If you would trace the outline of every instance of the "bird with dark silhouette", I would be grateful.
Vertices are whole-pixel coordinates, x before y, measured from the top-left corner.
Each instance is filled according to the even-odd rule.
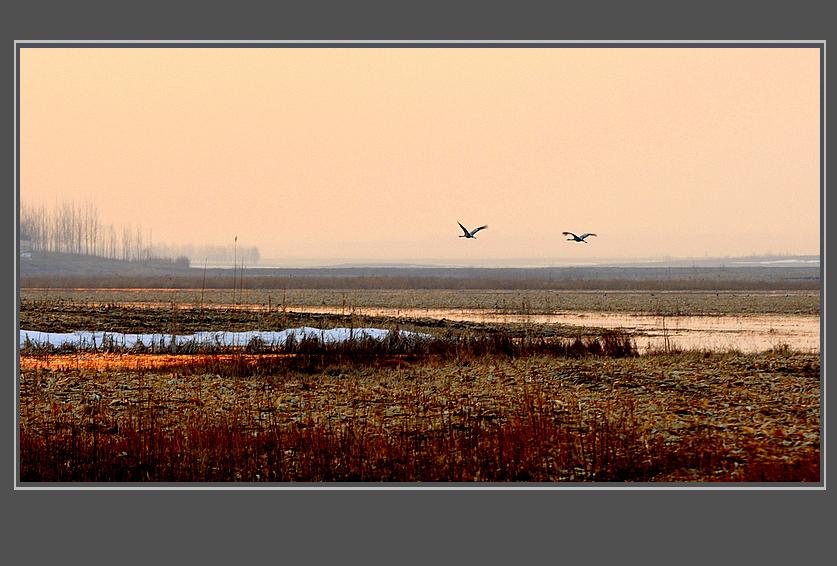
[[[567,241],[571,241],[587,243],[586,238],[590,236],[598,236],[594,233],[585,233],[579,236],[571,232],[563,232],[563,235],[567,236],[571,236],[571,238],[568,238]]]
[[[488,227],[487,225],[481,226],[471,231],[465,228],[462,224],[458,222],[459,225],[465,234],[459,236],[459,237],[470,238],[475,238],[475,234],[481,230]]]

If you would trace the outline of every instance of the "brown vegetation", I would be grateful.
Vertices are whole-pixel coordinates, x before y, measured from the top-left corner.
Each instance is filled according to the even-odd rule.
[[[85,351],[24,348],[21,360],[19,404],[20,478],[25,482],[162,482],[310,482],[333,481],[372,482],[486,481],[571,482],[820,482],[820,356],[780,348],[757,354],[703,352],[661,352],[637,356],[632,338],[624,334],[549,325],[484,324],[287,312],[273,304],[270,309],[225,308],[209,309],[175,303],[141,306],[154,291],[141,291],[134,306],[80,302],[61,298],[23,298],[20,314],[21,326],[50,331],[90,330],[183,333],[205,330],[281,329],[297,325],[392,328],[384,341],[362,340],[331,344],[305,339],[280,346],[254,342],[241,349],[186,346],[163,352],[144,347],[127,352],[108,347]],[[487,294],[465,296],[416,292],[373,295],[381,300],[492,300]],[[761,294],[730,306],[775,305],[796,297]],[[513,301],[547,300],[556,295],[514,294]],[[431,336],[410,337],[396,330],[418,330]],[[602,296],[586,293],[579,300],[598,301]],[[712,304],[708,293],[697,304]],[[685,295],[672,294],[673,305]]]
[[[377,308],[392,309],[400,315],[399,309],[410,310],[478,309],[486,312],[516,314],[532,314],[577,311],[595,311],[676,315],[731,314],[820,314],[820,292],[802,291],[764,292],[753,291],[729,292],[580,291],[515,290],[381,290],[265,289],[261,290],[246,290],[239,298],[239,316],[246,317],[265,312],[298,311],[303,307],[333,307],[343,314],[359,313]],[[40,310],[57,313],[64,309],[76,310],[93,306],[150,306],[160,309],[177,307],[183,309],[204,307],[231,310],[232,291],[226,290],[174,289],[65,289],[25,288],[21,291],[21,308],[33,312]]]
[[[25,274],[21,276],[21,285],[25,287],[66,289],[81,288],[144,288],[148,289],[165,288],[190,289],[205,287],[209,289],[231,289],[240,284],[246,289],[382,289],[405,290],[413,289],[550,290],[755,290],[819,290],[821,286],[820,278],[779,279],[724,278],[676,276],[661,278],[655,275],[631,279],[615,277],[606,279],[588,278],[563,278],[530,276],[519,277],[425,276],[367,276],[261,275],[250,273],[240,281],[231,274],[216,274],[205,280],[198,270],[191,274],[132,275],[81,275]]]
[[[538,355],[520,359],[485,356],[470,360],[354,366],[338,365],[311,373],[288,368],[233,377],[235,370],[217,373],[62,370],[25,370],[21,376],[21,478],[25,481],[275,481],[531,481],[716,481],[819,482],[819,361],[815,355],[774,354],[746,356],[706,354],[651,355],[640,358],[560,358]]]

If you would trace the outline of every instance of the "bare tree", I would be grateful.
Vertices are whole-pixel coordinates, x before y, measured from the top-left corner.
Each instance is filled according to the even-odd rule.
[[[52,207],[41,205],[37,206],[21,203],[20,214],[20,239],[28,241],[31,251],[56,252],[101,256],[116,259],[144,261],[151,259],[160,250],[165,250],[170,257],[177,255],[189,257],[194,256],[192,247],[153,246],[153,233],[150,229],[145,236],[142,227],[130,225],[117,227],[112,224],[102,225],[95,205],[92,201],[80,204],[70,201],[63,201]],[[235,246],[231,246],[231,255],[235,256]],[[184,250],[177,254],[177,249]]]
[[[124,226],[122,232],[122,239],[121,243],[122,253],[122,258],[125,262],[130,259],[130,253],[132,242],[132,234],[130,226]]]
[[[111,223],[108,228],[108,249],[109,253],[108,257],[115,259],[117,258],[117,233],[115,227]]]

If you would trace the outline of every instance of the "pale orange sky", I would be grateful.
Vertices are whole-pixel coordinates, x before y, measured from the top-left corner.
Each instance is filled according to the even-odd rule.
[[[819,50],[794,48],[264,48],[48,48],[23,48],[20,55],[21,202],[50,205],[62,199],[94,202],[104,223],[139,224],[159,243],[229,244],[237,234],[240,244],[259,246],[263,258],[332,258],[410,261],[433,258],[467,264],[493,258],[605,258],[730,256],[757,253],[819,254]],[[589,245],[564,242],[563,230],[598,233]],[[488,224],[475,241],[461,238],[457,220],[469,227]]]

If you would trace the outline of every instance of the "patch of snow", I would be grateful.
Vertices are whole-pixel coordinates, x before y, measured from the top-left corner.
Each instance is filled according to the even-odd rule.
[[[341,342],[356,339],[370,338],[378,340],[384,339],[391,331],[374,328],[344,328],[320,329],[309,327],[299,327],[280,331],[212,332],[198,332],[190,335],[152,334],[126,334],[110,332],[79,331],[68,333],[60,333],[21,329],[19,335],[19,344],[22,348],[28,342],[37,346],[51,345],[57,347],[67,344],[82,348],[92,348],[110,344],[116,346],[130,348],[138,344],[150,347],[170,347],[173,340],[176,345],[194,343],[221,346],[244,346],[254,339],[258,339],[268,345],[283,345],[290,336],[298,341],[305,338],[315,338],[324,343]],[[405,336],[429,337],[429,334],[406,331],[398,331]]]

